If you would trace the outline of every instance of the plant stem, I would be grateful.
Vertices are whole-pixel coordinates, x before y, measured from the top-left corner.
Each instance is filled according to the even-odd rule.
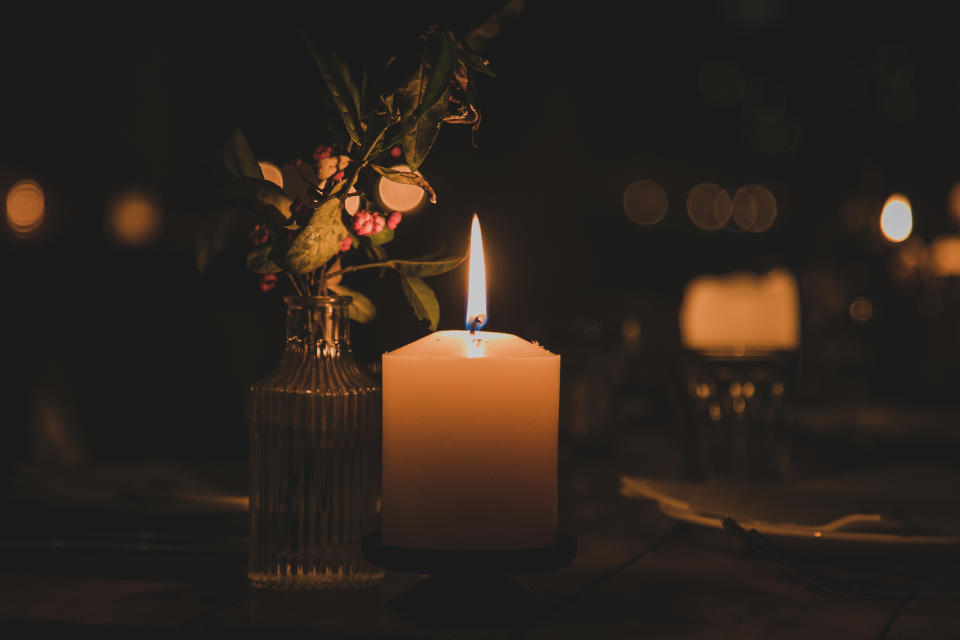
[[[293,275],[290,272],[284,271],[284,274],[289,278],[295,289],[298,295],[303,296],[304,294]]]
[[[328,265],[325,263],[321,270],[319,280],[318,295],[326,295],[327,289],[327,273]]]
[[[371,144],[362,158],[361,163],[365,166],[369,159],[373,153],[374,149],[376,149],[378,144],[383,137],[386,132],[389,125],[381,130]]]
[[[329,279],[333,277],[366,269],[379,268],[392,268],[391,261],[386,261],[388,262],[370,263],[346,267],[325,275],[325,279]]]

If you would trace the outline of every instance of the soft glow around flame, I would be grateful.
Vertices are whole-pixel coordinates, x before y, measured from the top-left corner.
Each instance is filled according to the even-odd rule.
[[[469,262],[468,297],[466,319],[467,330],[471,331],[482,328],[486,323],[487,317],[485,270],[481,232],[478,218],[475,213],[472,223]]]
[[[913,224],[911,206],[905,195],[895,194],[889,197],[883,208],[880,219],[880,228],[885,238],[891,242],[898,243],[907,239],[911,234]]]

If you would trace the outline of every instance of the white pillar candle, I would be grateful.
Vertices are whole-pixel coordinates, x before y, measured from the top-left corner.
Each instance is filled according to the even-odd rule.
[[[537,548],[555,545],[557,529],[557,431],[561,357],[511,334],[442,330],[383,356],[383,493],[382,538],[384,545],[409,548],[477,550]],[[468,323],[485,320],[486,308],[476,308],[478,282],[476,260],[483,252],[471,248],[471,303],[468,307]],[[474,243],[479,243],[479,226],[474,220]]]

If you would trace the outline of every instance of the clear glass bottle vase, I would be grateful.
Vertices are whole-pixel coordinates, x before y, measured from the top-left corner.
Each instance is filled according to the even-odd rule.
[[[381,396],[379,384],[355,362],[350,349],[348,309],[350,297],[289,297],[284,299],[286,310],[286,347],[279,365],[264,379],[251,386],[249,412],[251,469],[249,579],[254,586],[272,588],[350,588],[371,585],[381,579],[384,573],[364,560],[360,547],[360,535],[377,529],[380,498],[381,433]]]

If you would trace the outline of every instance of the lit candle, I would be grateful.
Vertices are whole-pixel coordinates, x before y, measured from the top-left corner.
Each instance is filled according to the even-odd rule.
[[[742,272],[719,276],[701,276],[691,281],[686,289],[680,311],[680,332],[685,347],[698,351],[726,355],[744,355],[748,353],[797,350],[800,339],[799,298],[796,281],[791,273],[784,269],[777,268],[762,276]]]
[[[557,433],[560,371],[560,357],[514,335],[478,331],[486,321],[484,269],[479,223],[475,215],[471,237],[467,331],[440,331],[383,355],[383,496],[382,541],[387,546],[428,549],[516,549],[546,547],[557,543]]]

